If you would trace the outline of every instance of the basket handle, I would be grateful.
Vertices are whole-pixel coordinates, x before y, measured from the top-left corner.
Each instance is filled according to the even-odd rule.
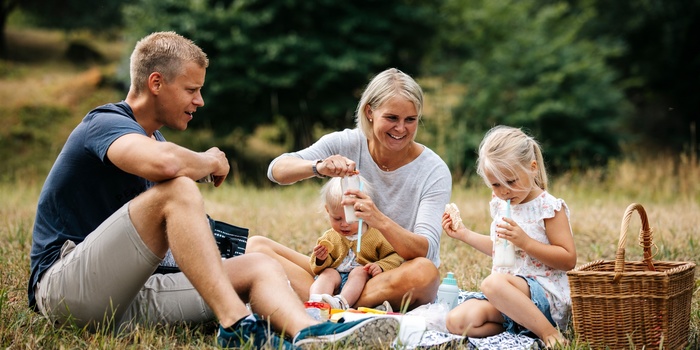
[[[615,275],[613,279],[613,283],[617,283],[620,279],[624,270],[625,252],[627,233],[632,214],[636,211],[639,213],[642,224],[639,235],[639,242],[643,249],[643,260],[650,271],[656,271],[652,261],[652,253],[651,248],[653,244],[652,239],[653,230],[649,225],[646,212],[642,205],[637,203],[632,203],[627,208],[624,213],[621,226],[620,237],[616,254],[615,265]]]

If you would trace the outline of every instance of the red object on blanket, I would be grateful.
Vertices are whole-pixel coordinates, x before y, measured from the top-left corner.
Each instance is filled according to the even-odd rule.
[[[324,302],[306,301],[308,302],[304,302],[305,309],[306,308],[315,308],[319,309],[321,313],[321,317],[325,317],[323,318],[328,319],[330,318],[331,308],[330,304]]]

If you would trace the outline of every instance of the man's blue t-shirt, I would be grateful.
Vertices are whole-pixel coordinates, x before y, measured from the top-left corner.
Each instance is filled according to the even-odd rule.
[[[149,180],[122,171],[112,164],[107,157],[107,150],[116,139],[126,134],[134,133],[147,135],[145,131],[136,121],[130,106],[123,101],[119,103],[103,105],[90,111],[78,126],[73,130],[56,160],[47,178],[40,194],[34,227],[31,254],[31,272],[28,288],[29,305],[36,310],[35,286],[42,274],[58,260],[61,248],[67,240],[79,243],[120,207],[153,185]],[[161,133],[157,130],[153,136],[160,141],[165,141]]]

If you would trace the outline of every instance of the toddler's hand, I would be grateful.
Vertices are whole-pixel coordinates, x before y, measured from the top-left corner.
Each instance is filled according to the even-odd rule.
[[[324,245],[319,244],[314,247],[314,248],[313,252],[317,260],[323,261],[328,258],[329,251],[328,250]]]
[[[364,266],[364,270],[371,276],[373,277],[377,275],[382,272],[384,271],[382,269],[378,264],[374,263],[369,263]]]

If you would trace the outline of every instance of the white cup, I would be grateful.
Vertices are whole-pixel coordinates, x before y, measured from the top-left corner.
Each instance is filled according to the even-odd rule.
[[[514,245],[510,242],[502,238],[497,238],[494,245],[493,265],[497,267],[511,267],[515,266],[515,249]]]
[[[350,189],[359,189],[360,185],[360,177],[357,175],[349,175],[351,176],[346,176],[341,179],[341,186],[343,193]],[[345,218],[347,223],[351,223],[359,221],[355,214],[354,205],[345,205],[344,208]]]

